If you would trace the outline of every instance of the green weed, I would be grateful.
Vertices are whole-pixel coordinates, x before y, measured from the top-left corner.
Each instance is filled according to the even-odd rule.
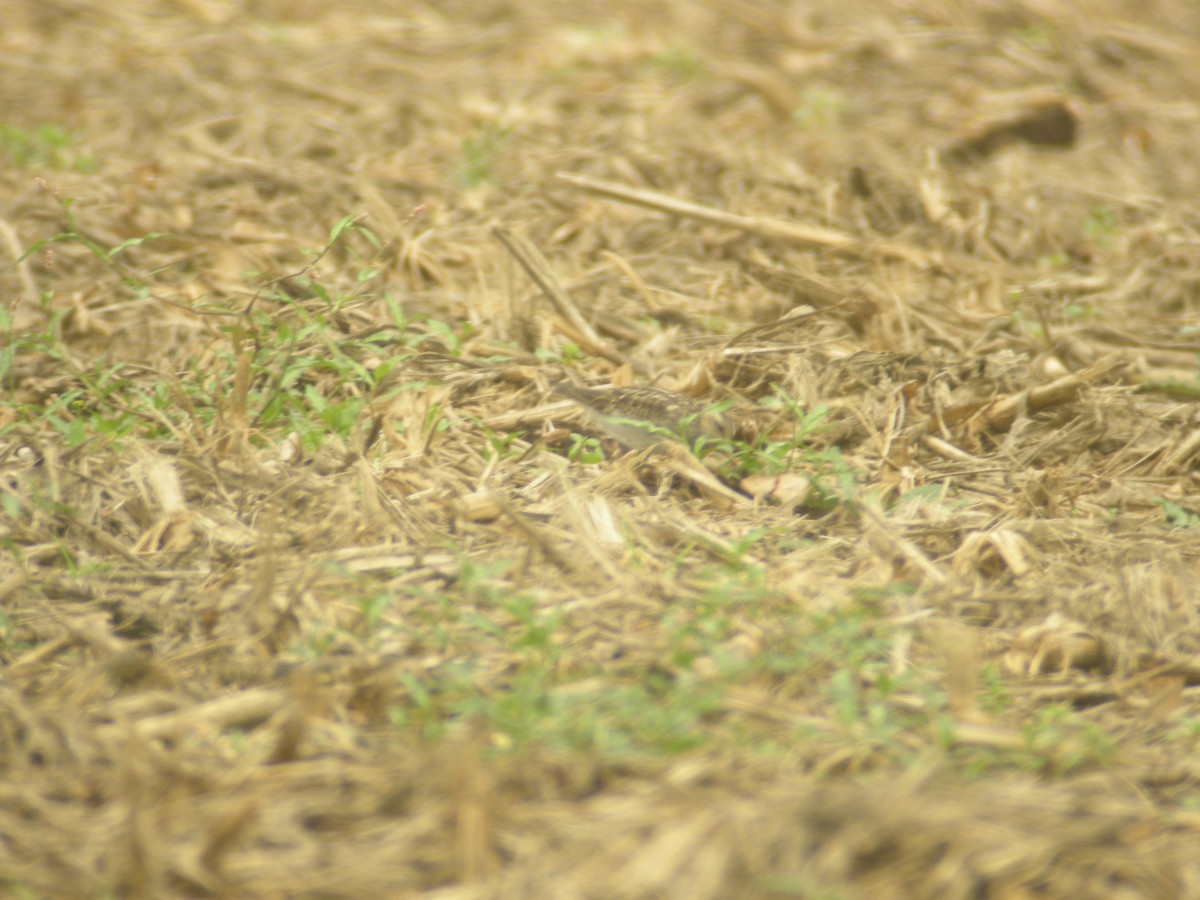
[[[1180,528],[1191,528],[1200,525],[1200,516],[1178,504],[1161,497],[1155,498],[1153,502],[1162,509],[1167,523],[1173,527]]]
[[[47,124],[28,129],[10,125],[0,125],[0,153],[21,168],[44,167],[57,170],[91,173],[97,169],[97,161],[92,152],[82,145],[83,137],[57,124]]]
[[[488,121],[481,124],[474,132],[463,139],[462,144],[461,159],[457,171],[457,179],[463,186],[472,187],[494,180],[494,169],[506,146],[510,135],[510,130],[496,121]]]
[[[1110,205],[1102,204],[1094,207],[1089,214],[1083,225],[1083,233],[1090,239],[1102,247],[1107,247],[1111,246],[1119,232],[1120,228],[1116,211]]]
[[[655,72],[660,73],[680,82],[688,82],[696,80],[702,77],[706,71],[702,58],[690,49],[675,45],[666,48],[651,57],[648,63],[650,69]]]
[[[847,101],[845,95],[838,89],[820,85],[810,85],[803,90],[800,104],[792,113],[793,120],[799,127],[815,130],[831,130],[839,127],[847,109]]]

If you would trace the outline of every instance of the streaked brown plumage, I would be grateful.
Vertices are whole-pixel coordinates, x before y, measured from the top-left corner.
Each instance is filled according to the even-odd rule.
[[[691,443],[702,437],[731,439],[736,431],[736,424],[724,413],[709,410],[705,404],[662,389],[647,387],[624,387],[604,389],[585,388],[561,381],[553,386],[556,391],[579,404],[600,429],[630,449],[643,449],[665,440],[678,439],[682,432]]]

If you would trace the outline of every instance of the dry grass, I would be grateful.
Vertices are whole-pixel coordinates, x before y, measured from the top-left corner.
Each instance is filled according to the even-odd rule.
[[[1198,419],[1200,9],[1188,2],[890,3],[592,5],[572,3],[364,4],[15,0],[0,31],[3,289],[0,610],[0,883],[11,897],[121,896],[338,897],[1200,897],[1196,745],[1200,737],[1200,434]],[[568,374],[579,383],[653,384],[730,406],[740,433],[699,462],[681,448],[624,457],[548,387]]]

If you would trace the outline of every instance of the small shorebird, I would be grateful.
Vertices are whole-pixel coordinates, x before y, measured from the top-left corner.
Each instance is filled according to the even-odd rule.
[[[574,401],[585,410],[597,427],[629,449],[642,449],[666,440],[685,438],[691,444],[701,437],[713,439],[732,439],[736,430],[736,423],[725,413],[710,409],[708,405],[672,392],[652,387],[622,387],[603,389],[585,388],[565,382],[553,384],[554,390]]]

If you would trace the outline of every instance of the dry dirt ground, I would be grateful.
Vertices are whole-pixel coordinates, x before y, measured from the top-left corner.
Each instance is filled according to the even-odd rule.
[[[1200,897],[1200,414],[1200,166],[1200,7],[1191,2],[681,2],[608,4],[542,0],[424,3],[6,0],[0,32],[0,523],[0,892],[11,897],[865,898]],[[564,378],[586,385],[657,385],[728,409],[735,439],[625,454],[551,387]]]

